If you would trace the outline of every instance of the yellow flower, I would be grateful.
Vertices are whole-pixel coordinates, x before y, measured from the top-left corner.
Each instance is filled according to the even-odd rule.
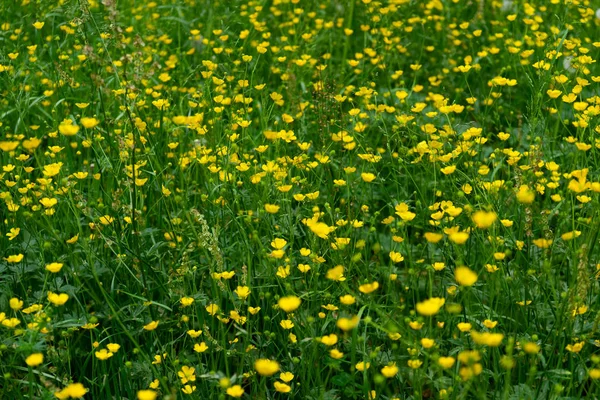
[[[440,171],[445,175],[449,175],[455,172],[456,168],[456,166],[455,165],[451,165],[446,167],[440,169]]]
[[[247,298],[250,294],[251,292],[248,286],[237,286],[236,290],[234,291],[238,296],[239,298],[243,300]]]
[[[341,359],[344,355],[345,354],[337,349],[331,349],[329,353],[331,358],[337,359]]]
[[[336,324],[338,328],[344,331],[349,331],[353,329],[358,325],[359,321],[359,320],[358,316],[354,316],[351,318],[344,318],[346,317],[339,318]]]
[[[566,348],[567,351],[575,353],[579,353],[582,349],[585,343],[586,342],[582,341],[571,345],[567,345]]]
[[[344,271],[344,267],[342,265],[338,265],[338,266],[328,270],[326,274],[326,278],[331,280],[338,281],[345,281],[345,277],[343,275]]]
[[[414,219],[416,215],[415,213],[409,211],[409,206],[405,203],[401,203],[395,206],[396,214],[404,221],[410,221]]]
[[[477,274],[473,271],[467,267],[457,267],[455,270],[455,279],[458,284],[462,286],[471,286],[477,282]]]
[[[4,259],[9,263],[17,263],[21,261],[24,257],[24,255],[22,254],[19,254],[15,255],[11,255]]]
[[[272,204],[265,204],[265,206],[264,207],[266,212],[271,214],[275,214],[280,210],[280,206]]]
[[[398,252],[391,251],[389,254],[390,260],[394,263],[398,263],[404,260],[404,257]]]
[[[518,191],[516,195],[517,199],[520,203],[527,204],[532,204],[535,199],[535,192],[530,189],[527,185],[524,185],[520,186]]]
[[[361,361],[355,365],[356,370],[361,371],[361,372],[367,369],[369,369],[371,364],[368,362]]]
[[[288,385],[287,384],[276,381],[274,384],[275,389],[277,392],[284,393],[288,393],[291,391],[291,387]]]
[[[156,329],[159,324],[159,321],[151,321],[151,322],[143,326],[143,329],[147,331],[152,331]]]
[[[91,129],[95,127],[99,124],[99,121],[95,118],[84,117],[80,119],[80,121],[83,126],[88,129]]]
[[[195,369],[194,367],[184,366],[186,365],[182,366],[180,371],[178,371],[178,375],[180,379],[182,384],[185,384],[189,382],[194,382],[196,379],[195,373]]]
[[[200,344],[195,344],[194,347],[194,351],[198,353],[202,353],[206,351],[208,348],[208,347],[205,342],[201,342]]]
[[[54,262],[54,263],[47,264],[45,267],[46,270],[52,273],[57,273],[62,269],[63,265],[63,263],[58,263]]]
[[[338,339],[337,335],[332,333],[332,334],[321,337],[320,342],[327,346],[331,346],[335,345],[338,341]]]
[[[30,367],[34,367],[38,366],[43,363],[44,357],[42,353],[33,353],[27,357],[25,361],[28,366]]]
[[[327,239],[329,234],[330,233],[332,229],[326,224],[322,222],[318,222],[311,219],[307,219],[307,225],[311,231],[317,235],[319,237],[323,239]]]
[[[445,303],[445,299],[443,298],[434,297],[424,301],[416,304],[416,309],[419,314],[426,316],[431,316],[437,314],[441,308]]]
[[[254,365],[255,370],[262,376],[271,376],[279,371],[279,364],[277,361],[266,359],[257,359]]]
[[[299,307],[301,303],[301,299],[296,296],[291,295],[293,296],[288,296],[280,298],[278,301],[279,308],[288,313],[290,313],[294,311]]]
[[[473,324],[465,322],[462,322],[457,324],[458,329],[462,332],[469,332],[471,329]]]
[[[288,383],[294,379],[294,375],[290,372],[284,372],[279,375],[279,377],[280,379],[285,382]]]
[[[188,384],[181,389],[184,394],[191,394],[196,390],[196,386],[192,386]]]
[[[6,235],[10,241],[14,240],[19,234],[20,232],[20,228],[11,228],[9,232]]]
[[[209,305],[205,307],[206,311],[212,316],[214,316],[219,310],[219,306],[215,304],[209,304]]]
[[[60,172],[61,169],[63,164],[62,162],[58,162],[58,163],[49,164],[44,166],[43,171],[43,175],[47,177],[52,177],[56,175]]]
[[[244,393],[244,389],[239,385],[235,385],[230,387],[226,390],[227,395],[228,395],[235,398],[240,398]]]
[[[95,352],[95,357],[102,361],[106,360],[114,355],[114,354],[106,349],[102,349],[100,350]]]
[[[552,239],[548,239],[540,238],[532,241],[534,245],[540,248],[544,249],[549,247],[552,245],[553,241]]]
[[[393,377],[398,373],[399,369],[395,364],[391,364],[391,365],[386,366],[381,369],[381,373],[384,377],[388,378],[392,378]]]
[[[481,211],[477,211],[471,216],[472,220],[478,228],[482,229],[486,229],[490,227],[497,219],[497,214],[494,212]]]
[[[194,303],[194,298],[188,297],[184,297],[180,299],[180,303],[182,306],[183,307],[187,307]]]
[[[82,397],[87,393],[87,389],[80,383],[72,383],[60,391],[59,392],[55,392],[55,396],[60,400],[71,398],[78,399]]]
[[[418,369],[423,363],[421,360],[408,360],[407,364],[410,368],[414,369]]]
[[[157,398],[157,394],[155,391],[151,390],[139,390],[137,393],[137,399],[140,400],[154,400]]]
[[[31,25],[35,26],[33,27],[38,30],[43,28],[43,27],[45,23],[43,22],[37,21]]]
[[[65,123],[63,120],[63,122],[59,124],[58,129],[61,134],[65,136],[73,136],[77,134],[79,130],[79,126],[73,124],[71,120],[67,120]]]
[[[379,288],[379,283],[375,281],[376,282],[363,284],[359,286],[359,291],[365,294],[368,294],[373,292]]]
[[[461,245],[465,243],[468,239],[469,237],[469,233],[465,232],[453,232],[448,235],[449,240],[456,244]]]
[[[428,349],[434,346],[435,344],[435,340],[433,339],[426,338],[422,338],[421,341],[421,346],[422,344],[423,348]]]
[[[376,175],[372,173],[361,173],[361,177],[363,180],[364,181],[368,183],[371,182],[376,179]]]
[[[60,306],[66,303],[69,298],[69,295],[65,293],[61,293],[59,294],[51,292],[48,292],[48,296],[47,297],[49,301],[53,304],[57,306]]]
[[[12,310],[16,311],[20,310],[23,306],[24,302],[21,300],[17,298],[11,298],[9,301],[9,305]]]
[[[484,345],[492,347],[498,347],[501,343],[504,337],[504,335],[500,333],[496,333],[484,332],[480,333],[475,331],[471,331],[471,336],[473,340],[476,344]]]
[[[527,343],[524,343],[522,349],[528,354],[537,354],[540,350],[540,346],[533,342],[526,342]]]
[[[483,321],[483,325],[489,329],[492,329],[496,327],[498,323],[497,321],[492,321],[488,319],[487,319]]]
[[[284,329],[288,330],[293,328],[294,327],[294,323],[290,320],[283,320],[280,322],[280,326]]]
[[[447,369],[452,367],[456,361],[454,357],[441,357],[438,359],[438,363],[442,368]]]
[[[435,244],[439,242],[443,237],[443,235],[439,233],[429,232],[427,232],[423,235],[427,242]]]

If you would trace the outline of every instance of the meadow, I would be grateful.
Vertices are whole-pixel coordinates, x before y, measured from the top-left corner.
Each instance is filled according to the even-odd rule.
[[[308,400],[503,399],[572,399],[600,397],[600,71],[600,3],[589,0],[1,0],[0,13],[0,399],[297,399]]]

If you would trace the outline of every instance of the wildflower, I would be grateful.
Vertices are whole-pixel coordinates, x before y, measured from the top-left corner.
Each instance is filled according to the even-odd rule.
[[[275,389],[277,392],[284,393],[288,393],[291,391],[291,387],[288,385],[287,384],[276,381],[274,384]]]
[[[441,357],[438,359],[438,363],[442,368],[446,369],[450,368],[454,365],[455,361],[455,358],[453,357]]]
[[[395,207],[396,213],[403,221],[410,221],[414,219],[416,215],[415,213],[409,211],[409,206],[405,203],[400,203]]]
[[[9,232],[6,235],[10,241],[14,240],[19,234],[20,232],[20,228],[11,228]]]
[[[24,256],[23,254],[19,254],[17,255],[11,255],[5,258],[5,260],[9,263],[17,263],[23,260]]]
[[[181,306],[183,307],[187,307],[194,303],[194,298],[188,297],[184,297],[180,299]]]
[[[209,305],[205,307],[206,311],[212,316],[214,316],[219,310],[219,306],[215,304],[209,304]]]
[[[275,373],[279,371],[279,363],[275,361],[267,359],[259,359],[255,361],[254,368],[260,375],[265,376],[271,376],[275,374]]]
[[[280,322],[280,326],[284,329],[288,330],[293,328],[294,327],[294,323],[290,320],[283,320]]]
[[[155,400],[157,397],[157,393],[153,390],[139,390],[137,393],[137,399],[140,400]]]
[[[476,344],[484,345],[492,347],[498,347],[501,343],[504,337],[504,335],[500,333],[496,333],[484,332],[480,333],[475,331],[471,331],[471,336]]]
[[[72,398],[73,399],[78,399],[82,397],[87,393],[87,389],[80,383],[72,383],[60,391],[59,392],[55,392],[55,396],[60,400]]]
[[[570,344],[566,346],[566,350],[573,353],[579,353],[582,349],[586,342],[582,341],[572,345]]]
[[[477,274],[467,267],[457,267],[455,270],[455,279],[458,284],[462,286],[470,286],[474,285],[477,281]]]
[[[9,305],[12,310],[16,311],[20,310],[23,306],[24,302],[21,300],[17,298],[11,298],[9,301]]]
[[[106,349],[102,349],[100,350],[95,352],[95,357],[102,361],[106,360],[114,355],[114,354]]]
[[[251,292],[248,286],[238,286],[234,292],[236,293],[241,300],[245,300],[250,294]]]
[[[335,345],[338,341],[338,338],[336,334],[332,334],[328,335],[321,337],[320,342],[327,346],[331,346]]]
[[[182,392],[185,394],[191,394],[196,390],[196,386],[194,386],[187,384],[182,388]]]
[[[373,292],[379,288],[379,283],[375,281],[376,282],[363,284],[359,286],[359,290],[361,293],[368,294]]]
[[[358,325],[359,321],[359,320],[358,316],[354,316],[351,318],[347,318],[343,317],[338,319],[337,324],[336,322],[337,327],[343,331],[349,331],[353,329]]]
[[[343,281],[345,280],[344,273],[344,268],[341,264],[337,266],[328,270],[326,274],[326,278],[335,281]]]
[[[390,364],[390,365],[383,367],[380,372],[383,376],[387,378],[391,378],[393,377],[398,373],[399,369],[396,365],[397,364]]]
[[[445,299],[435,297],[416,304],[416,309],[419,314],[426,316],[431,316],[437,314],[441,308],[445,303]]]
[[[235,398],[240,398],[244,393],[244,389],[239,385],[235,385],[228,388],[227,387],[226,394],[228,395]]]
[[[311,231],[317,235],[319,237],[323,239],[327,239],[329,234],[332,230],[328,225],[322,222],[312,221],[314,220],[310,219],[307,221],[307,225]]]
[[[283,372],[278,376],[280,377],[278,378],[287,383],[291,382],[294,378],[294,375],[290,372]]]
[[[69,298],[69,295],[65,293],[61,293],[59,294],[51,292],[48,292],[48,296],[47,297],[49,301],[53,304],[57,306],[60,306],[65,304]]]
[[[540,349],[539,345],[533,342],[525,342],[522,347],[524,351],[528,354],[535,354],[539,353]]]
[[[96,118],[83,117],[80,121],[83,126],[87,129],[91,129],[95,127],[99,124],[99,122]]]
[[[356,370],[361,371],[361,372],[367,369],[369,369],[371,364],[368,362],[361,361],[355,365]]]
[[[62,268],[63,267],[63,263],[59,263],[56,262],[48,264],[45,267],[46,270],[52,273],[58,273]]]
[[[185,384],[189,382],[194,382],[196,379],[195,373],[195,369],[196,368],[187,366],[183,365],[178,373],[178,375],[180,379],[182,384]]]
[[[294,311],[299,307],[301,303],[301,299],[296,296],[291,295],[293,296],[288,296],[280,298],[278,302],[279,307],[283,310],[288,313],[290,313]]]
[[[495,212],[477,211],[471,217],[473,221],[479,229],[486,229],[490,227],[497,219],[497,215]]]
[[[42,364],[44,359],[44,357],[42,353],[33,353],[27,357],[25,361],[28,366],[31,367],[36,367]]]
[[[462,322],[457,324],[458,329],[462,332],[469,332],[471,329],[473,324],[465,322]]]
[[[198,353],[202,353],[206,351],[208,348],[207,344],[204,342],[200,342],[202,343],[196,344],[194,346],[194,351]]]
[[[398,263],[404,260],[404,257],[398,252],[391,251],[389,254],[390,260],[394,263]]]
[[[527,185],[523,185],[519,187],[519,188],[516,195],[517,199],[520,203],[527,204],[532,204],[535,198],[535,194]]]
[[[265,204],[265,206],[264,207],[266,212],[271,214],[275,214],[280,210],[280,206],[272,204]]]
[[[156,329],[159,324],[159,321],[151,321],[151,322],[143,326],[143,329],[147,331],[152,331]]]

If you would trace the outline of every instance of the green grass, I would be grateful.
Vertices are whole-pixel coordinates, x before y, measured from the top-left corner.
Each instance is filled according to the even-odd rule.
[[[9,0],[0,4],[0,250],[0,398],[178,399],[468,399],[567,399],[600,397],[600,247],[600,177],[599,16],[592,1],[410,1],[406,0],[256,1],[101,1]]]

